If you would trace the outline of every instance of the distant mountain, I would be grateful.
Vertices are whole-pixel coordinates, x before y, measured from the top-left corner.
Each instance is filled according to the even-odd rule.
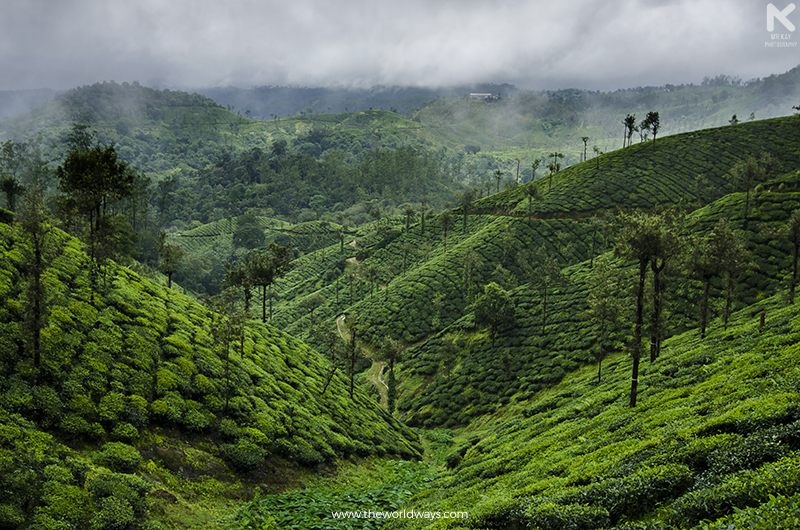
[[[336,113],[372,110],[390,110],[404,114],[421,108],[441,97],[467,95],[471,93],[487,93],[503,97],[507,97],[520,91],[512,85],[479,84],[475,85],[437,88],[385,86],[377,86],[367,89],[309,87],[263,86],[246,89],[235,87],[220,87],[195,90],[197,92],[213,99],[229,109],[256,119],[268,119],[314,113]]]

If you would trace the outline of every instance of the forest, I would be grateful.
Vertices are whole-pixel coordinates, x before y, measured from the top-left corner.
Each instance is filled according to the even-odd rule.
[[[440,99],[407,116],[379,109],[255,121],[200,95],[112,83],[77,88],[4,125],[0,165],[0,408],[0,527],[124,529],[225,528],[671,529],[791,526],[797,517],[799,441],[796,293],[800,242],[800,129],[793,73],[746,84],[720,77],[673,91],[718,97],[694,123],[730,113],[729,101],[791,101],[777,118],[736,120],[683,132],[659,95],[640,108],[630,103],[644,92],[547,94],[544,108],[522,93],[493,103]],[[463,144],[478,117],[502,122],[514,100],[521,117],[550,108],[565,130],[523,156],[515,139],[489,148],[484,131]],[[363,510],[469,511],[469,519],[333,520],[332,511]],[[569,118],[598,109],[590,100],[617,106],[613,136],[589,137]]]

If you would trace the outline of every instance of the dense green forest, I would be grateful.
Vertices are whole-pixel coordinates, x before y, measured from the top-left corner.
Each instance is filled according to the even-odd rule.
[[[673,134],[697,120],[717,120],[743,101],[760,110],[792,95],[795,72],[743,84],[722,76],[641,99],[644,89],[607,95],[578,91],[480,101],[444,97],[405,116],[383,109],[257,121],[202,96],[111,82],[73,89],[23,118],[4,122],[0,169],[5,208],[0,217],[0,528],[471,528],[726,528],[796,519],[797,471],[796,291],[800,242],[800,128],[797,116],[724,122],[723,126]],[[470,511],[467,520],[334,520],[331,511],[366,510]],[[599,148],[592,149],[580,120],[601,108],[614,109],[614,136],[599,134],[608,113],[595,114]],[[521,117],[547,111],[561,132],[541,141],[543,117],[516,132]],[[681,94],[694,103],[684,122],[671,110]],[[626,148],[620,149],[623,118],[636,112],[647,122],[626,121]],[[711,105],[694,105],[706,95],[717,96]]]

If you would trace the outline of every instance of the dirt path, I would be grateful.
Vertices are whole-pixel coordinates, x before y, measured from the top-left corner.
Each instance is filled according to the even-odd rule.
[[[373,385],[376,387],[380,395],[380,405],[385,408],[388,406],[388,386],[382,377],[385,366],[385,363],[372,360],[367,350],[362,348],[360,352],[372,361],[372,365],[368,371],[368,376]],[[344,322],[345,315],[340,315],[336,320],[337,331],[342,339],[349,340]]]

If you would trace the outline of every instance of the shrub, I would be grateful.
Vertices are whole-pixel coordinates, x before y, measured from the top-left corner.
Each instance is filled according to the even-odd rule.
[[[56,424],[58,419],[61,418],[63,411],[63,404],[57,393],[53,388],[44,386],[45,387],[35,387],[33,399],[33,404],[39,416],[42,427],[49,427]]]
[[[67,435],[76,436],[80,436],[86,434],[90,431],[90,425],[84,418],[77,414],[68,414],[62,421],[60,427]]]
[[[189,401],[187,402],[188,408],[183,417],[183,425],[192,431],[201,432],[209,428],[215,422],[215,417],[213,413],[202,409],[199,403]]]
[[[113,496],[100,499],[98,503],[99,510],[92,519],[92,530],[122,530],[128,528],[135,520],[133,507],[125,500]]]
[[[267,451],[254,442],[246,438],[242,438],[235,444],[224,444],[222,448],[225,458],[235,467],[240,470],[245,471],[252,470],[261,466],[268,455]]]
[[[134,394],[128,397],[128,406],[123,417],[127,421],[131,424],[139,428],[146,426],[149,420],[148,405],[147,400],[141,396],[136,394]]]
[[[96,499],[114,497],[126,502],[131,506],[135,517],[140,518],[146,514],[148,506],[146,496],[152,489],[151,485],[143,479],[135,475],[116,473],[101,473],[92,477],[86,481],[86,490],[93,494]]]
[[[96,463],[118,472],[131,473],[135,471],[141,463],[142,457],[138,450],[131,446],[121,442],[109,442],[104,445],[99,453],[96,454],[94,459]]]
[[[42,494],[44,505],[37,508],[34,519],[35,527],[49,529],[74,528],[85,528],[92,511],[91,502],[89,492],[75,485],[69,485],[54,481],[45,482]]]
[[[698,530],[726,530],[734,528],[746,528],[750,530],[772,530],[778,528],[786,529],[800,527],[800,493],[790,497],[773,497],[767,502],[757,507],[738,510],[733,514],[722,518],[712,523],[702,523],[695,527]]]
[[[45,467],[44,471],[44,475],[47,481],[58,482],[64,484],[72,484],[75,482],[75,478],[72,472],[68,469],[62,466],[54,464],[52,464]]]
[[[110,392],[103,396],[98,407],[98,413],[101,419],[113,424],[117,421],[119,416],[124,410],[126,404],[125,396],[117,392]]]
[[[744,471],[734,474],[727,480],[721,484],[688,493],[675,501],[670,508],[667,517],[668,522],[695,524],[704,519],[715,519],[733,512],[734,508],[752,507],[767,501],[774,495],[782,495],[795,492],[800,485],[800,461],[789,457],[767,464],[758,469]]]
[[[321,454],[308,443],[305,439],[294,436],[292,440],[292,449],[290,454],[290,458],[294,459],[301,464],[309,466],[321,463],[324,459]]]
[[[167,392],[163,398],[155,401],[151,404],[151,410],[153,414],[163,420],[174,422],[180,422],[186,409],[186,405],[180,394],[176,392]]]
[[[644,467],[631,475],[623,477],[607,479],[593,484],[573,494],[569,494],[558,500],[563,504],[582,504],[599,505],[607,510],[612,521],[616,521],[623,516],[634,516],[648,511],[659,504],[672,499],[683,493],[693,482],[694,474],[686,465],[669,464],[661,466]]]
[[[547,502],[533,506],[525,511],[528,527],[539,528],[546,528],[550,530],[588,530],[607,526],[610,521],[609,511],[600,506],[593,506],[572,504],[566,505],[558,505],[551,502]]]
[[[238,426],[235,421],[228,418],[221,419],[219,426],[219,432],[225,439],[230,440],[236,440],[240,435],[240,430]]]
[[[139,434],[138,429],[129,423],[119,423],[113,430],[111,434],[114,439],[129,442],[134,440],[138,438]]]
[[[0,528],[16,528],[24,523],[25,519],[25,513],[18,507],[6,504],[0,504]]]

